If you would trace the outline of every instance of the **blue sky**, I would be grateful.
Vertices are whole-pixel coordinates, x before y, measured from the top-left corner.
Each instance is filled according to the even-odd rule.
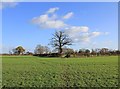
[[[57,30],[64,30],[70,37],[74,41],[74,45],[70,46],[70,47],[75,49],[86,48],[99,48],[106,47],[112,49],[117,49],[118,43],[118,9],[117,2],[107,3],[99,3],[101,2],[95,3],[91,2],[87,3],[80,2],[74,3],[66,2],[60,3],[52,3],[54,2],[49,3],[45,2],[46,3],[40,2],[20,2],[18,3],[12,3],[8,4],[8,3],[1,9],[2,11],[2,29],[3,49],[3,53],[7,52],[13,48],[17,46],[21,45],[25,48],[30,51],[33,51],[37,44],[48,45],[48,42],[49,43],[53,33]]]

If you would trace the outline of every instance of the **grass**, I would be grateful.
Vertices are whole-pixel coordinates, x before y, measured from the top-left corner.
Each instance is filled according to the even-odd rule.
[[[81,58],[44,58],[29,56],[6,56],[2,57],[3,62],[3,66],[2,77],[3,78],[2,85],[5,87],[117,87],[118,85],[118,58],[117,56],[99,57]]]

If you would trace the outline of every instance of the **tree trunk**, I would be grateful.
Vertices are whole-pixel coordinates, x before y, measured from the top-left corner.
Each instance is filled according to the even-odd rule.
[[[62,48],[59,48],[59,52],[61,58],[62,55]]]

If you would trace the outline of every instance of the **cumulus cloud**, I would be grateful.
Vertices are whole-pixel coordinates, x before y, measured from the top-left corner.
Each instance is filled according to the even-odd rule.
[[[63,19],[68,19],[72,17],[73,16],[73,12],[71,12],[67,13],[64,17],[63,15]]]
[[[48,14],[56,12],[56,11],[60,9],[57,7],[54,8],[50,8],[47,12]]]
[[[38,16],[40,17],[34,17],[32,20],[32,21],[34,24],[38,24],[40,27],[45,28],[55,29],[59,29],[64,27],[67,25],[61,20],[56,19],[56,17],[52,16],[51,17],[46,14],[43,15]]]
[[[86,32],[90,29],[86,26],[70,26],[72,27],[65,28],[65,31],[70,34],[72,34],[82,32]]]
[[[75,42],[82,42],[87,43],[85,42],[90,42],[91,39],[96,37],[102,34],[100,33],[102,32],[89,32],[89,27],[85,26],[78,26],[80,27],[76,26],[72,26],[74,27],[66,28],[65,30],[66,34],[68,34],[71,39]]]
[[[32,20],[32,22],[36,24],[40,24],[45,23],[48,19],[49,21],[49,19],[48,15],[44,14],[46,15],[41,15],[38,17],[34,17]]]
[[[59,16],[54,13],[58,10],[60,9],[57,7],[53,8],[51,8],[47,11],[48,12],[37,17],[35,17],[32,19],[32,23],[33,23],[44,29],[57,29],[64,30],[67,35],[69,35],[69,36],[73,41],[78,43],[82,42],[84,43],[92,41],[90,40],[98,36],[108,34],[108,32],[101,32],[97,31],[91,32],[88,30],[91,29],[87,26],[76,26],[72,25],[74,26],[65,23],[64,20],[65,19],[69,19],[72,15],[73,17],[73,12],[71,12],[67,13],[64,17],[61,18],[57,17]]]
[[[61,28],[65,26],[64,22],[63,22],[60,20],[49,20],[51,21],[47,21],[43,26],[44,27],[50,28],[54,28],[58,29]]]
[[[99,36],[101,34],[98,35],[98,33],[101,33],[99,32],[95,32],[97,33],[91,32],[93,33],[86,32],[88,33],[77,34],[72,37],[72,39],[76,39],[75,42],[90,42],[91,39],[96,37]]]

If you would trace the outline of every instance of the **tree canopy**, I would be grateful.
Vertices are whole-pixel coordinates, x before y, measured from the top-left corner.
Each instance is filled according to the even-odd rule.
[[[14,51],[18,54],[22,54],[26,51],[25,50],[22,46],[19,46],[15,48]]]

